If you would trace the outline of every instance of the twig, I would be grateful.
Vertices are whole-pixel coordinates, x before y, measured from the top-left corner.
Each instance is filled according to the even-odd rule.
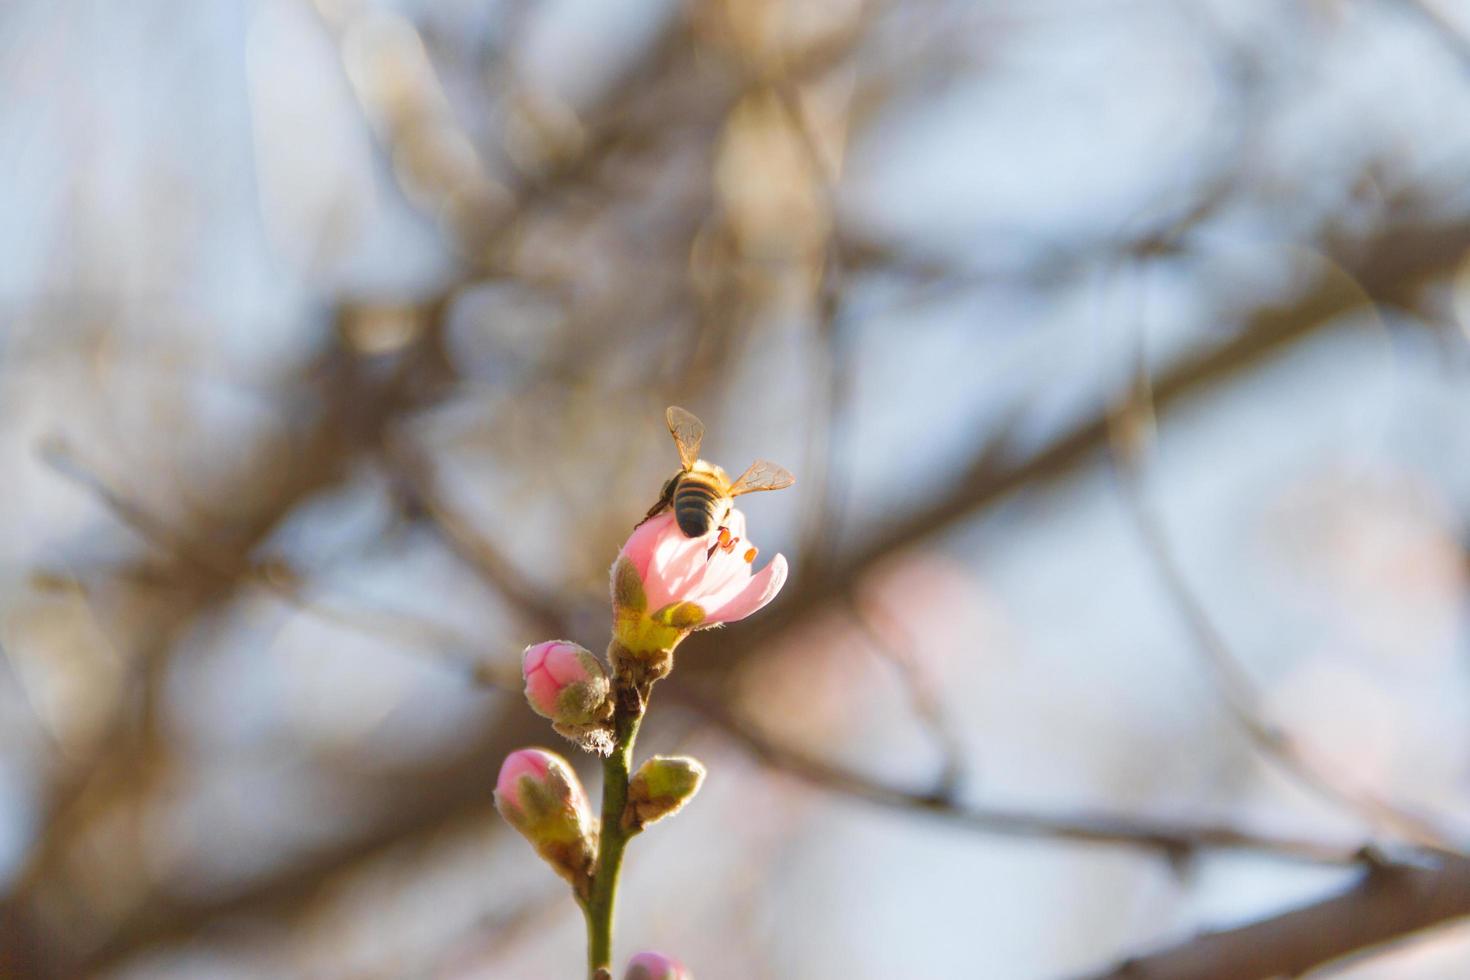
[[[1341,958],[1374,949],[1442,923],[1470,915],[1470,860],[1446,855],[1437,868],[1421,868],[1409,866],[1370,869],[1355,885],[1331,898],[1233,929],[1203,934],[1174,946],[1129,960],[1086,980],[1262,980],[1279,977],[1295,977]]]
[[[647,689],[627,698],[620,686],[616,700],[615,729],[615,747],[603,762],[604,779],[602,792],[601,827],[597,845],[597,858],[589,895],[583,906],[587,925],[589,978],[595,980],[608,976],[611,968],[612,940],[616,899],[623,856],[627,845],[635,832],[623,820],[628,806],[629,781],[633,751],[647,699]],[[624,678],[618,677],[617,684],[624,684]]]

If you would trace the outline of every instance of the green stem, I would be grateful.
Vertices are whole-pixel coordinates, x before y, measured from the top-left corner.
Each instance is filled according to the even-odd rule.
[[[599,847],[590,894],[584,908],[588,937],[588,956],[589,978],[597,980],[600,970],[611,972],[612,936],[616,891],[624,850],[632,834],[623,828],[622,819],[627,802],[630,768],[634,744],[642,718],[642,699],[618,697],[614,719],[615,745],[612,753],[604,760],[604,776]]]

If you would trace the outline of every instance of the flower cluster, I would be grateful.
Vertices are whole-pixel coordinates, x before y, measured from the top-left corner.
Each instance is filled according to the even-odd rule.
[[[594,977],[608,977],[612,899],[624,845],[645,828],[678,812],[696,793],[706,774],[703,766],[691,757],[650,757],[630,775],[633,742],[653,684],[671,670],[674,648],[692,631],[733,622],[758,611],[773,599],[786,580],[787,564],[779,554],[758,572],[753,565],[758,549],[747,539],[744,515],[732,508],[723,526],[697,538],[686,537],[668,512],[640,523],[622,549],[612,569],[613,634],[606,664],[585,648],[563,639],[528,646],[521,656],[526,699],[534,711],[550,720],[554,729],[580,747],[605,758],[602,816],[598,819],[571,764],[546,749],[528,748],[511,753],[503,764],[494,792],[500,813],[570,885],[589,922],[589,965]],[[659,953],[644,952],[629,961],[624,980],[691,980],[681,964]]]

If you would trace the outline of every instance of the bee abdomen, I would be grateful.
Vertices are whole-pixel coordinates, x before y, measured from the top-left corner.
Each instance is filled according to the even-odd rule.
[[[709,485],[686,478],[680,482],[673,495],[673,508],[677,524],[682,532],[689,537],[699,537],[711,530],[717,518],[716,511],[723,495]]]

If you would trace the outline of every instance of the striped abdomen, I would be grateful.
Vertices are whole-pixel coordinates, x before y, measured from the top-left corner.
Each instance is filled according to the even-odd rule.
[[[722,489],[698,473],[686,473],[679,480],[672,497],[672,506],[678,526],[687,537],[700,537],[719,525],[724,518],[729,506],[729,498]]]

